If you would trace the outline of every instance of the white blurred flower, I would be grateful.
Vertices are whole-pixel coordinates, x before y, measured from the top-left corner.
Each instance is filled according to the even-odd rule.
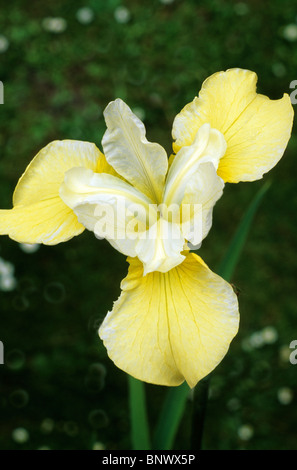
[[[0,273],[3,275],[10,276],[8,275],[13,275],[14,271],[14,267],[12,263],[9,262],[4,260],[5,259],[0,258]]]
[[[0,291],[6,291],[6,292],[14,290],[17,284],[17,282],[14,276],[14,268],[13,264],[0,258]]]
[[[263,335],[261,331],[257,331],[253,333],[252,333],[250,337],[249,338],[249,342],[252,348],[259,348],[263,346],[265,342],[264,339]]]
[[[39,250],[40,246],[40,244],[34,244],[20,243],[20,247],[22,251],[29,254],[34,253]]]
[[[293,41],[292,42],[297,40],[297,25],[293,23],[291,24],[286,25],[283,31],[283,37],[289,41]]]
[[[271,326],[266,326],[262,331],[262,335],[263,339],[266,344],[272,344],[276,342],[278,338],[278,333],[275,327]]]
[[[21,444],[26,443],[29,439],[29,435],[28,431],[24,428],[20,427],[15,429],[14,429],[12,433],[12,438],[16,443]]]
[[[254,349],[260,348],[264,346],[266,344],[272,344],[276,342],[278,338],[278,333],[275,327],[272,326],[268,326],[262,329],[263,330],[253,332],[249,337],[244,339],[242,343],[242,349],[248,352]]]
[[[65,31],[67,27],[67,23],[65,19],[60,17],[47,17],[43,19],[42,23],[42,27],[48,32],[55,33],[55,34],[64,32]]]
[[[0,290],[7,292],[12,291],[16,288],[16,280],[12,277],[2,277],[1,281],[0,282]]]
[[[76,16],[77,20],[82,24],[88,24],[92,22],[94,18],[94,13],[92,9],[88,7],[82,7],[77,11]]]
[[[291,403],[293,399],[293,394],[294,396],[292,389],[291,389],[288,387],[281,387],[277,392],[277,397],[279,402],[283,405],[287,405]]]
[[[130,12],[127,8],[123,6],[120,6],[115,9],[114,14],[115,19],[118,23],[122,23],[123,24],[128,23],[131,17],[131,13]]]
[[[252,426],[248,424],[247,424],[240,426],[238,429],[238,435],[241,440],[247,441],[251,439],[252,438],[254,434],[254,430]]]
[[[2,53],[6,52],[9,46],[9,42],[7,38],[5,37],[6,36],[0,35],[0,53]]]
[[[161,3],[166,5],[169,4],[170,4],[174,2],[174,0],[160,0]]]

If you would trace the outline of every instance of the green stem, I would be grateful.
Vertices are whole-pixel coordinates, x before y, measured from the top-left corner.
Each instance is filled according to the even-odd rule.
[[[207,405],[209,388],[210,378],[211,377],[207,376],[198,383],[194,390],[193,402],[192,413],[192,425],[191,446],[191,450],[201,450],[205,418]]]
[[[183,415],[186,403],[186,400],[191,390],[185,382],[177,388],[171,388],[169,389],[160,415],[154,436],[153,443],[153,450],[170,450],[172,447],[176,432],[181,419]],[[173,409],[175,413],[171,413]],[[178,393],[175,392],[178,388]]]
[[[130,413],[131,423],[131,435],[133,450],[150,450],[151,448],[150,444],[149,427],[146,407],[145,388],[145,384],[142,382],[128,375],[129,385]]]

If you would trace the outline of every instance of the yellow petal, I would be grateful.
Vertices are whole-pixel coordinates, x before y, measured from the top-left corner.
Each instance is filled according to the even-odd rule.
[[[194,387],[196,383],[208,374],[218,365],[225,355],[233,338],[237,334],[239,319],[237,298],[231,286],[208,268],[204,262],[195,254],[188,254],[184,262],[167,273],[153,272],[143,277],[142,264],[136,259],[130,259],[129,275],[122,281],[122,294],[115,303],[112,312],[109,312],[99,330],[99,334],[107,349],[109,356],[119,368],[139,379],[151,383],[170,386],[176,386],[186,380],[190,387]]]
[[[227,143],[227,151],[220,161],[218,173],[226,182],[253,181],[259,179],[267,172],[276,165],[282,156],[290,138],[293,119],[293,108],[289,97],[286,93],[280,100],[271,100],[267,97],[256,93],[257,74],[248,70],[238,69],[231,69],[224,72],[218,72],[207,79],[203,84],[199,95],[176,116],[173,126],[174,149],[175,153],[182,147],[192,143],[198,130],[204,123],[208,123],[223,134]]]
[[[60,198],[54,196],[52,199],[44,200],[24,206],[19,205],[10,210],[0,210],[0,235],[8,234],[10,238],[20,243],[27,243],[31,244],[38,243],[42,243],[48,245],[54,245],[68,240],[84,231],[84,226],[79,223],[73,211],[66,206]]]
[[[65,172],[73,167],[81,166],[95,170],[103,164],[104,156],[93,143],[66,140],[52,142],[39,152],[29,165],[17,184],[13,198],[14,209],[8,210],[0,210],[0,235],[6,234],[16,241],[23,243],[34,243],[55,244],[65,241],[82,232],[85,228],[78,222],[76,214],[60,199],[59,188],[64,179]]]

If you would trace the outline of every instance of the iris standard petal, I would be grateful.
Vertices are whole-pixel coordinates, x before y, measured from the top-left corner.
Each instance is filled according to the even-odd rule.
[[[196,254],[188,254],[182,264],[166,273],[153,272],[143,277],[143,267],[137,259],[130,259],[129,275],[122,281],[122,293],[115,303],[112,311],[108,313],[99,330],[99,334],[107,349],[109,356],[119,368],[140,380],[160,385],[175,386],[186,380],[190,387],[194,387],[198,381],[207,375],[218,365],[225,355],[233,338],[238,330],[239,318],[237,298],[231,286],[208,268],[204,262]]]
[[[183,224],[182,229],[185,239],[189,241],[192,245],[200,245],[202,241],[207,235],[212,225],[212,219],[213,209],[216,203],[223,194],[224,182],[218,175],[213,163],[209,162],[200,164],[198,169],[188,181],[181,207]]]
[[[0,210],[0,235],[6,234],[16,241],[24,243],[42,243],[50,245],[66,241],[82,232],[85,228],[78,222],[77,217],[61,199],[59,195],[59,189],[66,171],[75,166],[82,166],[96,170],[102,163],[103,155],[93,143],[65,140],[51,142],[36,155],[17,184],[13,198],[14,209],[8,210]]]
[[[147,142],[144,124],[140,120],[121,99],[116,99],[107,106],[104,113],[107,129],[103,137],[102,143],[105,155],[108,162],[117,172],[136,188],[142,192],[156,203],[161,202],[164,183],[168,167],[168,162],[166,153],[162,146],[156,143]]]
[[[181,204],[190,179],[198,170],[201,175],[201,165],[208,162],[212,163],[213,167],[217,169],[220,161],[226,150],[226,143],[222,134],[217,130],[212,128],[206,123],[201,126],[197,132],[192,144],[181,148],[175,157],[170,167],[166,181],[163,199],[167,205],[174,204]],[[199,203],[198,199],[196,202]]]
[[[290,138],[293,119],[293,109],[289,96],[285,93],[282,99],[271,100],[267,97],[256,93],[257,74],[248,70],[238,69],[231,69],[224,72],[218,72],[208,78],[203,84],[199,96],[187,105],[183,109],[176,117],[173,125],[174,151],[177,152],[181,147],[190,145],[193,141],[198,130],[204,123],[208,123],[223,134],[227,143],[227,151],[220,161],[218,173],[226,182],[253,181],[259,179],[267,172],[276,165],[282,156]]]
[[[161,217],[157,222],[150,226],[149,230],[146,231],[137,243],[135,248],[137,257],[142,261],[144,268],[143,275],[155,271],[157,271],[165,273],[181,263],[186,257],[181,253],[184,249],[185,245],[185,238],[181,230],[180,224],[169,222]]]

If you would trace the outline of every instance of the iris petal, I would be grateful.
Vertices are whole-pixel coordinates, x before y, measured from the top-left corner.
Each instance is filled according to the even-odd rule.
[[[68,208],[59,196],[59,189],[64,177],[65,172],[70,168],[77,166],[82,166],[96,170],[102,163],[104,156],[94,144],[85,142],[66,140],[52,142],[40,151],[32,161],[19,181],[16,187],[13,198],[14,209],[8,210],[0,210],[0,235],[6,234],[16,241],[24,243],[42,243],[50,245],[66,241],[82,232],[85,228],[78,221],[73,211]]]
[[[117,172],[135,187],[157,203],[161,203],[164,182],[168,167],[168,162],[166,153],[162,146],[156,143],[148,142],[145,135],[145,128],[143,124],[140,120],[122,100],[118,99],[109,104],[105,109],[104,114],[107,126],[107,130],[103,137],[102,143],[105,155],[108,162]]]
[[[183,251],[185,243],[184,237],[179,224],[169,222],[161,218],[150,227],[148,231],[144,234],[145,238],[140,238],[136,247],[136,254],[143,263],[144,265],[144,275],[153,271],[166,272],[178,265],[183,261],[185,257],[181,252]]]
[[[227,143],[227,151],[220,161],[218,172],[225,182],[253,181],[259,179],[267,172],[276,165],[282,156],[290,138],[293,119],[293,109],[289,96],[285,93],[282,99],[271,100],[267,97],[256,93],[257,74],[248,70],[238,69],[231,69],[224,72],[218,72],[208,78],[203,84],[199,95],[176,116],[173,126],[172,137],[176,140],[173,145],[175,153],[184,146],[190,145],[193,141],[198,130],[204,123],[208,123],[223,134]]]
[[[99,334],[107,349],[109,356],[119,368],[139,379],[151,383],[170,386],[176,386],[186,380],[190,387],[194,387],[198,381],[210,373],[220,362],[226,354],[230,344],[238,329],[239,318],[237,297],[230,285],[217,275],[213,273],[196,254],[188,254],[182,264],[166,273],[152,272],[143,277],[143,267],[137,259],[130,259],[129,275],[122,281],[122,293],[115,303],[112,311],[108,313],[99,330]]]
[[[175,157],[170,167],[166,181],[164,196],[164,202],[169,205],[174,203],[179,204],[181,203],[189,181],[197,170],[201,172],[200,165],[210,162],[217,169],[220,161],[226,150],[226,143],[222,134],[217,130],[212,128],[206,123],[199,128],[192,144],[181,148]]]
[[[128,256],[136,256],[135,249],[139,234],[146,232],[148,225],[148,215],[152,201],[135,188],[126,182],[112,175],[95,173],[84,168],[73,168],[66,173],[64,182],[61,186],[60,191],[60,195],[62,199],[76,214],[80,222],[88,229],[92,231],[99,237],[108,239],[114,247],[123,253]]]
[[[192,177],[188,181],[183,200],[181,205],[183,226],[182,228],[185,239],[192,243],[192,245],[200,245],[202,241],[207,235],[212,225],[212,217],[214,206],[223,194],[224,182],[217,174],[215,167],[212,163],[203,163]]]

